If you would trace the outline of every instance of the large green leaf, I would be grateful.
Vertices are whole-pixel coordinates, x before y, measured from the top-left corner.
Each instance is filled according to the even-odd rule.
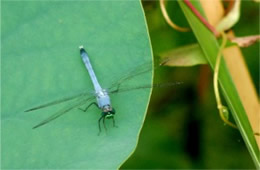
[[[27,1],[2,1],[2,30],[1,34],[2,46],[1,54],[2,58],[1,76],[2,98],[2,143],[1,158],[2,168],[12,169],[17,168],[27,169],[32,168],[57,168],[61,169],[70,168],[114,168],[118,168],[130,155],[134,151],[144,119],[150,95],[150,89],[132,91],[111,96],[112,103],[116,110],[115,120],[118,128],[112,128],[112,121],[107,120],[108,133],[103,132],[98,137],[98,126],[97,122],[101,112],[98,108],[92,107],[85,113],[76,108],[63,116],[44,126],[33,130],[33,126],[62,108],[70,106],[70,102],[32,112],[25,113],[24,110],[46,102],[70,96],[87,90],[92,91],[93,87],[87,72],[80,57],[78,46],[84,45],[89,54],[94,69],[102,86],[107,87],[115,80],[128,73],[128,71],[143,63],[152,62],[151,49],[143,12],[140,1]],[[148,73],[133,79],[131,83],[136,85],[143,84],[151,84],[152,74]]]
[[[230,110],[231,110],[232,114],[244,140],[253,159],[257,167],[259,168],[259,150],[256,142],[254,136],[253,131],[248,120],[246,113],[239,96],[230,74],[223,58],[220,65],[219,76],[219,81],[221,88]],[[205,56],[209,63],[212,68],[214,68],[217,54],[219,49],[219,45],[216,39],[212,33],[204,26],[192,12],[182,1],[178,1],[185,15],[188,20],[197,39]],[[200,7],[199,1],[192,1],[195,8],[200,9],[201,14],[203,12]]]

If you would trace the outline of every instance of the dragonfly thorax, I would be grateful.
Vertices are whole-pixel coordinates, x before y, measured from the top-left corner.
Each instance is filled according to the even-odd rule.
[[[112,107],[111,106],[110,98],[106,90],[104,89],[103,89],[97,92],[96,93],[96,97],[99,108],[103,110],[103,111],[108,109],[108,111],[113,110],[108,107],[108,106]]]

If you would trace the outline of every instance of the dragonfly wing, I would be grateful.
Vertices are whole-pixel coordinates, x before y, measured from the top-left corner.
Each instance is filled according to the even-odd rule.
[[[127,81],[139,75],[143,75],[144,74],[152,71],[151,66],[152,68],[152,63],[150,62],[146,63],[145,63],[138,66],[137,67],[130,71],[125,75],[118,80],[114,83],[113,83],[109,89],[111,92],[113,88],[117,88],[122,84]]]
[[[83,92],[85,93],[81,93],[76,95],[61,99],[57,100],[44,104],[37,106],[27,110],[24,111],[27,112],[28,112],[40,109],[54,105],[69,101],[75,99],[85,96],[91,94],[88,92]]]
[[[121,87],[121,88],[110,91],[108,92],[112,94],[117,93],[125,92],[135,90],[145,89],[154,88],[161,88],[170,87],[184,83],[182,82],[173,82],[171,83],[160,83],[151,85],[151,84],[146,85],[142,85],[133,87]]]
[[[53,120],[54,120],[68,112],[77,107],[79,107],[84,104],[90,100],[95,98],[96,97],[91,97],[83,100],[81,100],[74,104],[59,111],[53,115],[46,119],[41,122],[32,128],[34,129],[44,125],[48,123]]]

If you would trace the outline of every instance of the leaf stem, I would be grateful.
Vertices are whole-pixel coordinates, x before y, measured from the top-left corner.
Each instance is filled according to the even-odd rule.
[[[228,120],[225,115],[226,114],[228,114],[228,110],[227,107],[223,106],[221,100],[219,92],[218,83],[218,78],[220,65],[222,53],[226,44],[227,40],[227,38],[224,32],[221,32],[221,37],[222,35],[223,40],[219,49],[216,60],[216,64],[214,70],[214,90],[216,98],[217,104],[217,108],[218,108],[221,119],[228,125],[234,128],[237,128],[236,125],[235,125],[229,121]]]
[[[199,12],[192,4],[189,0],[183,0],[183,1],[197,17],[205,26],[207,28],[217,37],[219,37],[220,33],[211,25],[209,23]]]
[[[169,25],[174,29],[181,32],[187,32],[191,30],[189,28],[181,27],[175,24],[170,18],[168,14],[166,9],[165,0],[160,0],[160,7],[164,18]]]

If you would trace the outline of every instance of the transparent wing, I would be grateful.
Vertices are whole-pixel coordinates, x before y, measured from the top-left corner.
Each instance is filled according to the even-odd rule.
[[[132,70],[127,74],[125,75],[116,82],[112,84],[112,85],[108,90],[108,92],[112,94],[135,90],[141,89],[154,88],[159,88],[170,87],[184,83],[182,82],[177,82],[163,83],[142,85],[138,86],[130,87],[122,87],[122,85],[125,86],[125,84],[127,81],[132,79],[138,76],[149,73],[160,68],[161,65],[157,66],[156,66],[152,69],[151,70],[152,64],[150,61],[149,63],[145,63]]]
[[[149,88],[147,89],[152,88],[152,89],[155,88],[163,88],[170,87],[182,84],[184,82],[174,82],[170,83],[165,83],[155,84],[143,85],[131,87],[121,87],[118,89],[113,90],[108,93],[112,94],[124,92],[126,92],[134,90],[146,89]]]
[[[32,128],[34,129],[44,125],[54,120],[75,108],[85,104],[87,102],[95,98],[94,96],[92,97],[90,97],[86,99],[83,99],[79,100],[73,104],[72,104],[68,107],[64,108],[53,115],[44,120]]]
[[[153,69],[151,69],[152,65],[152,63],[150,62],[146,63],[145,63],[138,66],[132,70],[131,70],[126,74],[118,80],[112,84],[108,90],[109,91],[114,91],[113,88],[117,88],[117,90],[120,86],[120,85],[133,78],[137,76],[145,74],[153,71]]]
[[[24,111],[27,112],[28,112],[40,109],[54,105],[69,101],[75,99],[82,97],[84,97],[88,95],[95,95],[89,92],[84,92],[76,95],[61,99],[50,102],[49,102],[45,104],[40,105]]]

